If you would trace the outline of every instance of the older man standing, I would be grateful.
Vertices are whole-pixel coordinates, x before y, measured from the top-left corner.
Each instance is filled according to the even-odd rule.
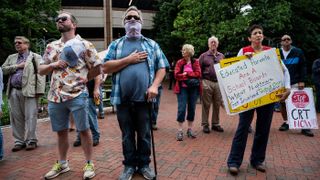
[[[38,65],[42,58],[37,54],[29,51],[30,42],[25,36],[16,36],[14,41],[15,47],[18,53],[10,55],[2,66],[4,75],[9,75],[9,78],[7,88],[7,95],[9,100],[10,118],[13,135],[15,139],[15,144],[12,150],[14,152],[19,151],[25,148],[28,150],[34,150],[37,146],[36,128],[37,120],[37,94],[44,94],[45,86],[45,76],[40,76],[37,72]]]
[[[199,59],[202,75],[202,82],[203,86],[202,95],[202,124],[204,133],[210,133],[209,122],[208,123],[209,110],[212,103],[212,113],[211,128],[213,131],[222,132],[225,130],[220,126],[219,113],[220,107],[222,104],[222,99],[220,91],[218,84],[215,70],[214,65],[220,62],[220,60],[224,58],[223,54],[217,51],[219,43],[218,38],[213,36],[208,39],[208,44],[209,50],[206,52],[200,55]]]
[[[131,179],[136,170],[140,173],[147,179],[152,179],[156,176],[149,166],[151,151],[151,145],[149,107],[149,102],[158,95],[158,89],[166,73],[166,68],[169,64],[158,44],[154,41],[143,36],[141,32],[143,20],[141,11],[134,6],[130,6],[125,12],[123,22],[126,33],[126,35],[114,41],[109,45],[107,54],[105,58],[104,73],[114,73],[111,99],[111,103],[117,107],[117,116],[120,128],[122,132],[122,143],[124,159],[123,163],[125,167],[119,179],[124,180]]]
[[[83,179],[89,179],[95,177],[94,167],[92,160],[92,146],[91,133],[89,132],[88,109],[88,92],[86,85],[89,68],[97,66],[101,63],[93,44],[75,34],[77,24],[77,20],[71,13],[65,12],[61,12],[56,19],[56,25],[61,34],[61,38],[58,40],[50,43],[47,47],[44,56],[44,60],[41,64],[39,69],[41,74],[48,74],[52,73],[50,89],[48,93],[48,98],[49,102],[48,106],[49,114],[53,131],[57,132],[59,156],[58,160],[50,171],[45,176],[46,179],[51,179],[70,170],[67,159],[67,154],[69,146],[68,138],[69,120],[70,114],[73,115],[77,130],[80,134],[81,142],[85,157],[85,162]]]

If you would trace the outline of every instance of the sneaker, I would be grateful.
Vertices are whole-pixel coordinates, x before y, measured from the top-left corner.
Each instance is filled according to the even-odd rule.
[[[36,149],[37,147],[37,143],[35,142],[29,142],[31,143],[27,144],[26,149],[27,151]]]
[[[157,130],[158,129],[156,124],[152,124],[152,128],[153,130]]]
[[[208,125],[204,125],[203,128],[203,132],[208,134],[209,132],[210,134],[210,130]]]
[[[85,167],[83,169],[84,173],[83,175],[83,179],[87,180],[93,178],[95,175],[94,169],[94,165],[91,161],[90,163],[86,163]]]
[[[301,132],[302,134],[309,137],[313,137],[314,136],[313,132],[309,129],[302,129]]]
[[[146,167],[140,168],[138,171],[145,179],[150,180],[155,178],[155,174],[153,170],[149,167],[148,166]]]
[[[97,146],[99,143],[99,139],[95,140],[93,140],[93,146]]]
[[[80,140],[76,140],[73,144],[74,148],[75,147],[81,146],[81,141]]]
[[[212,125],[212,128],[210,128],[214,131],[220,132],[224,132],[224,129],[219,125]]]
[[[25,148],[26,146],[26,144],[14,144],[16,145],[12,148],[12,152],[16,152],[21,150]]]
[[[192,138],[196,138],[196,136],[191,129],[188,129],[187,132],[187,137]]]
[[[52,169],[45,175],[45,179],[52,179],[63,173],[68,172],[70,169],[68,165],[68,162],[62,164],[57,161],[54,165]]]
[[[279,131],[285,131],[289,130],[289,125],[285,122],[280,126]]]
[[[131,180],[134,173],[135,173],[135,169],[134,168],[129,166],[125,166],[125,167],[122,173],[119,178],[119,180]]]
[[[183,132],[182,131],[178,131],[178,132],[176,137],[177,141],[183,141]]]

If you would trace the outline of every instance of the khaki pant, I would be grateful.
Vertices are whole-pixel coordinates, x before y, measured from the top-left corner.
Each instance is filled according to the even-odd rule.
[[[36,132],[37,116],[37,98],[31,97],[27,97],[23,96],[22,91],[14,88],[12,88],[10,95],[9,101],[10,115],[10,119],[12,128],[13,136],[15,139],[15,144],[21,144],[33,142],[37,142]]]
[[[202,82],[203,87],[202,96],[202,126],[209,126],[208,117],[211,104],[212,104],[212,117],[211,124],[214,125],[219,125],[220,120],[219,119],[219,113],[220,107],[222,104],[222,99],[218,83],[203,79]]]

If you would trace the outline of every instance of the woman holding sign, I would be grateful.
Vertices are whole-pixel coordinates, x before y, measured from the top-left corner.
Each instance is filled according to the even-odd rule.
[[[178,103],[178,107],[177,120],[179,125],[178,132],[176,137],[178,141],[183,141],[183,124],[185,120],[186,109],[187,107],[187,118],[188,124],[187,137],[192,138],[197,138],[192,130],[195,114],[196,102],[199,96],[201,88],[200,78],[201,76],[201,71],[199,61],[193,58],[194,52],[194,47],[189,44],[185,44],[181,50],[183,58],[177,61],[174,72],[174,75],[176,79],[176,83],[173,91],[177,94]]]
[[[243,112],[239,114],[239,122],[237,130],[233,139],[231,150],[228,159],[227,163],[229,168],[229,172],[233,175],[237,175],[239,171],[239,168],[242,163],[247,141],[248,135],[248,129],[253,119],[255,110],[257,114],[256,127],[253,144],[251,152],[250,161],[251,166],[257,170],[265,173],[265,167],[261,164],[264,162],[269,135],[272,119],[274,105],[273,103],[262,106]],[[248,39],[252,44],[243,48],[239,51],[238,56],[245,55],[250,58],[255,54],[271,48],[272,47],[264,46],[263,47],[262,42],[264,38],[263,32],[263,28],[258,25],[252,25],[248,30],[249,35]],[[287,68],[282,64],[284,75],[286,92],[279,95],[281,97],[281,101],[283,101],[287,98],[290,93],[290,77]]]

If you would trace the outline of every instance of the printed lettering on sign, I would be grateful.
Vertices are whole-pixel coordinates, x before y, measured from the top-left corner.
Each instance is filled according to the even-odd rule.
[[[292,88],[291,93],[290,95],[286,101],[287,113],[289,124],[289,128],[292,129],[318,129],[318,126],[316,113],[314,105],[313,93],[312,88],[304,88],[303,90],[293,89]]]
[[[284,92],[283,83],[283,72],[280,64],[279,53],[279,49],[272,49],[256,54],[250,59],[245,56],[234,57],[232,58],[224,59],[214,66],[216,71],[220,89],[225,107],[228,114],[235,114],[268,104],[279,101],[279,99],[276,95]]]

